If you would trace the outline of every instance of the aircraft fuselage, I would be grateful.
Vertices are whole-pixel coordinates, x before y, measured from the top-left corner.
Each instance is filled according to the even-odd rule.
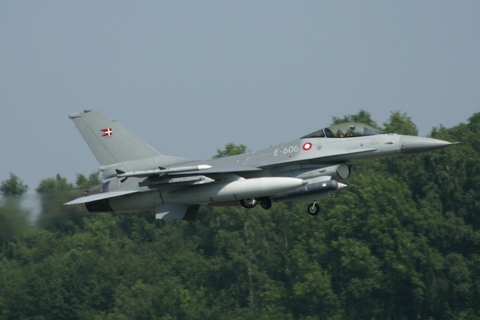
[[[85,203],[88,210],[94,212],[155,210],[158,219],[194,219],[199,204],[222,205],[240,205],[251,209],[258,201],[264,209],[269,209],[273,202],[291,201],[295,202],[314,201],[307,209],[313,216],[319,212],[317,200],[328,197],[331,193],[346,187],[342,181],[350,177],[351,163],[360,160],[404,155],[435,150],[451,145],[450,142],[429,138],[383,133],[372,127],[359,123],[340,124],[319,130],[296,140],[254,152],[228,157],[200,161],[163,155],[149,146],[123,127],[99,111],[86,111],[70,116],[101,165],[99,169],[106,182],[87,191],[85,196],[66,203],[71,204]]]

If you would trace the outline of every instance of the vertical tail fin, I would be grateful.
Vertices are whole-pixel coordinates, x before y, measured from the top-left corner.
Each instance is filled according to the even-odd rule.
[[[117,163],[146,158],[155,157],[161,155],[160,153],[115,121],[100,111],[96,110],[86,111],[68,116],[73,121],[101,166],[105,166]]]

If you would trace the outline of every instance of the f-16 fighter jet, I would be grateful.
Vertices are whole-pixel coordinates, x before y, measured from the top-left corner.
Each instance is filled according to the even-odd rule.
[[[163,155],[103,113],[96,110],[69,115],[100,164],[99,169],[105,182],[86,191],[85,196],[66,203],[66,205],[85,204],[89,212],[125,212],[151,210],[155,212],[157,219],[174,219],[195,220],[200,204],[219,206],[233,206],[240,205],[248,209],[258,205],[267,210],[276,202],[309,202],[307,210],[310,215],[318,215],[320,208],[316,201],[329,197],[331,193],[346,187],[343,181],[350,177],[352,161],[411,154],[435,150],[449,146],[450,142],[429,138],[385,133],[368,125],[360,123],[348,123],[333,125],[303,136],[299,139],[255,152],[215,159],[197,160]]]

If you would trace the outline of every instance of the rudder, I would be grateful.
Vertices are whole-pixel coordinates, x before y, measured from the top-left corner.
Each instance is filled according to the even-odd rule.
[[[160,153],[117,122],[98,110],[86,110],[79,113],[69,115],[94,155],[101,166],[107,166],[112,164],[145,158],[155,157],[161,155]]]

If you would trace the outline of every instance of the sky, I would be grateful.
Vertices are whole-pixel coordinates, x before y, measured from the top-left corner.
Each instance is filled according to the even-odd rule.
[[[89,174],[98,170],[98,164],[68,116],[85,109],[99,109],[118,121],[163,154],[208,160],[228,143],[244,144],[251,151],[290,141],[329,125],[333,117],[355,114],[364,109],[381,126],[395,110],[406,113],[418,127],[420,136],[428,135],[433,127],[454,127],[480,110],[480,1],[274,1],[0,1],[0,182],[8,179],[11,172],[17,175],[34,191],[42,179],[55,177],[57,173],[74,182],[77,174]]]

